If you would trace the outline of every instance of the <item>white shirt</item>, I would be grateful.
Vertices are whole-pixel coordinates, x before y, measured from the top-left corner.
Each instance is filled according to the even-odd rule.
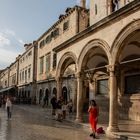
[[[67,105],[62,105],[62,110],[65,111],[67,110]]]
[[[11,101],[9,100],[7,100],[6,103],[6,108],[9,107],[13,106],[12,105]]]

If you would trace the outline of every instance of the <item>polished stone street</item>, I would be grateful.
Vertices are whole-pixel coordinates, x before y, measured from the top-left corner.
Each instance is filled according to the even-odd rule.
[[[94,139],[89,137],[89,133],[85,131],[78,125],[67,121],[59,122],[51,118],[52,117],[47,115],[47,110],[46,108],[44,109],[40,107],[34,106],[34,107],[19,105],[18,107],[17,105],[13,107],[12,120],[7,120],[5,107],[1,108],[0,109],[0,140],[89,140]],[[104,136],[98,136],[98,139],[105,140],[116,140],[107,138]]]

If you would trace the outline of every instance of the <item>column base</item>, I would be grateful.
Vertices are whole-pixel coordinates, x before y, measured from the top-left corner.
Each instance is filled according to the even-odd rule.
[[[79,118],[79,117],[75,119],[75,122],[78,123],[82,123],[83,122],[82,118]]]
[[[112,126],[109,126],[107,129],[107,133],[114,132],[119,132],[119,127],[116,125]]]

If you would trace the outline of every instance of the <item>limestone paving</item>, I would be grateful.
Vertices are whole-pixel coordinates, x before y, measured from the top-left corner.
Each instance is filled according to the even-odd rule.
[[[65,120],[61,122],[56,121],[55,119],[51,117],[50,113],[51,113],[49,109],[45,108],[42,108],[38,106],[32,106],[18,105],[14,105],[12,115],[12,120],[7,120],[6,111],[4,107],[0,108],[0,140],[90,140],[94,138],[89,137],[89,133],[83,130],[80,126],[80,125],[69,122]],[[118,140],[114,138],[115,139],[108,138],[105,136],[99,136],[96,138],[103,140]]]

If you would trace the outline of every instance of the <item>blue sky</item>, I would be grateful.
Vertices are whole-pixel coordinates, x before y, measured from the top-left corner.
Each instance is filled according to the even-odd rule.
[[[0,0],[0,69],[6,68],[8,66],[13,62],[14,62],[16,57],[24,52],[24,44],[32,42],[37,39],[58,20],[59,15],[64,13],[66,8],[68,7],[72,7],[75,5],[79,4],[79,0]]]

